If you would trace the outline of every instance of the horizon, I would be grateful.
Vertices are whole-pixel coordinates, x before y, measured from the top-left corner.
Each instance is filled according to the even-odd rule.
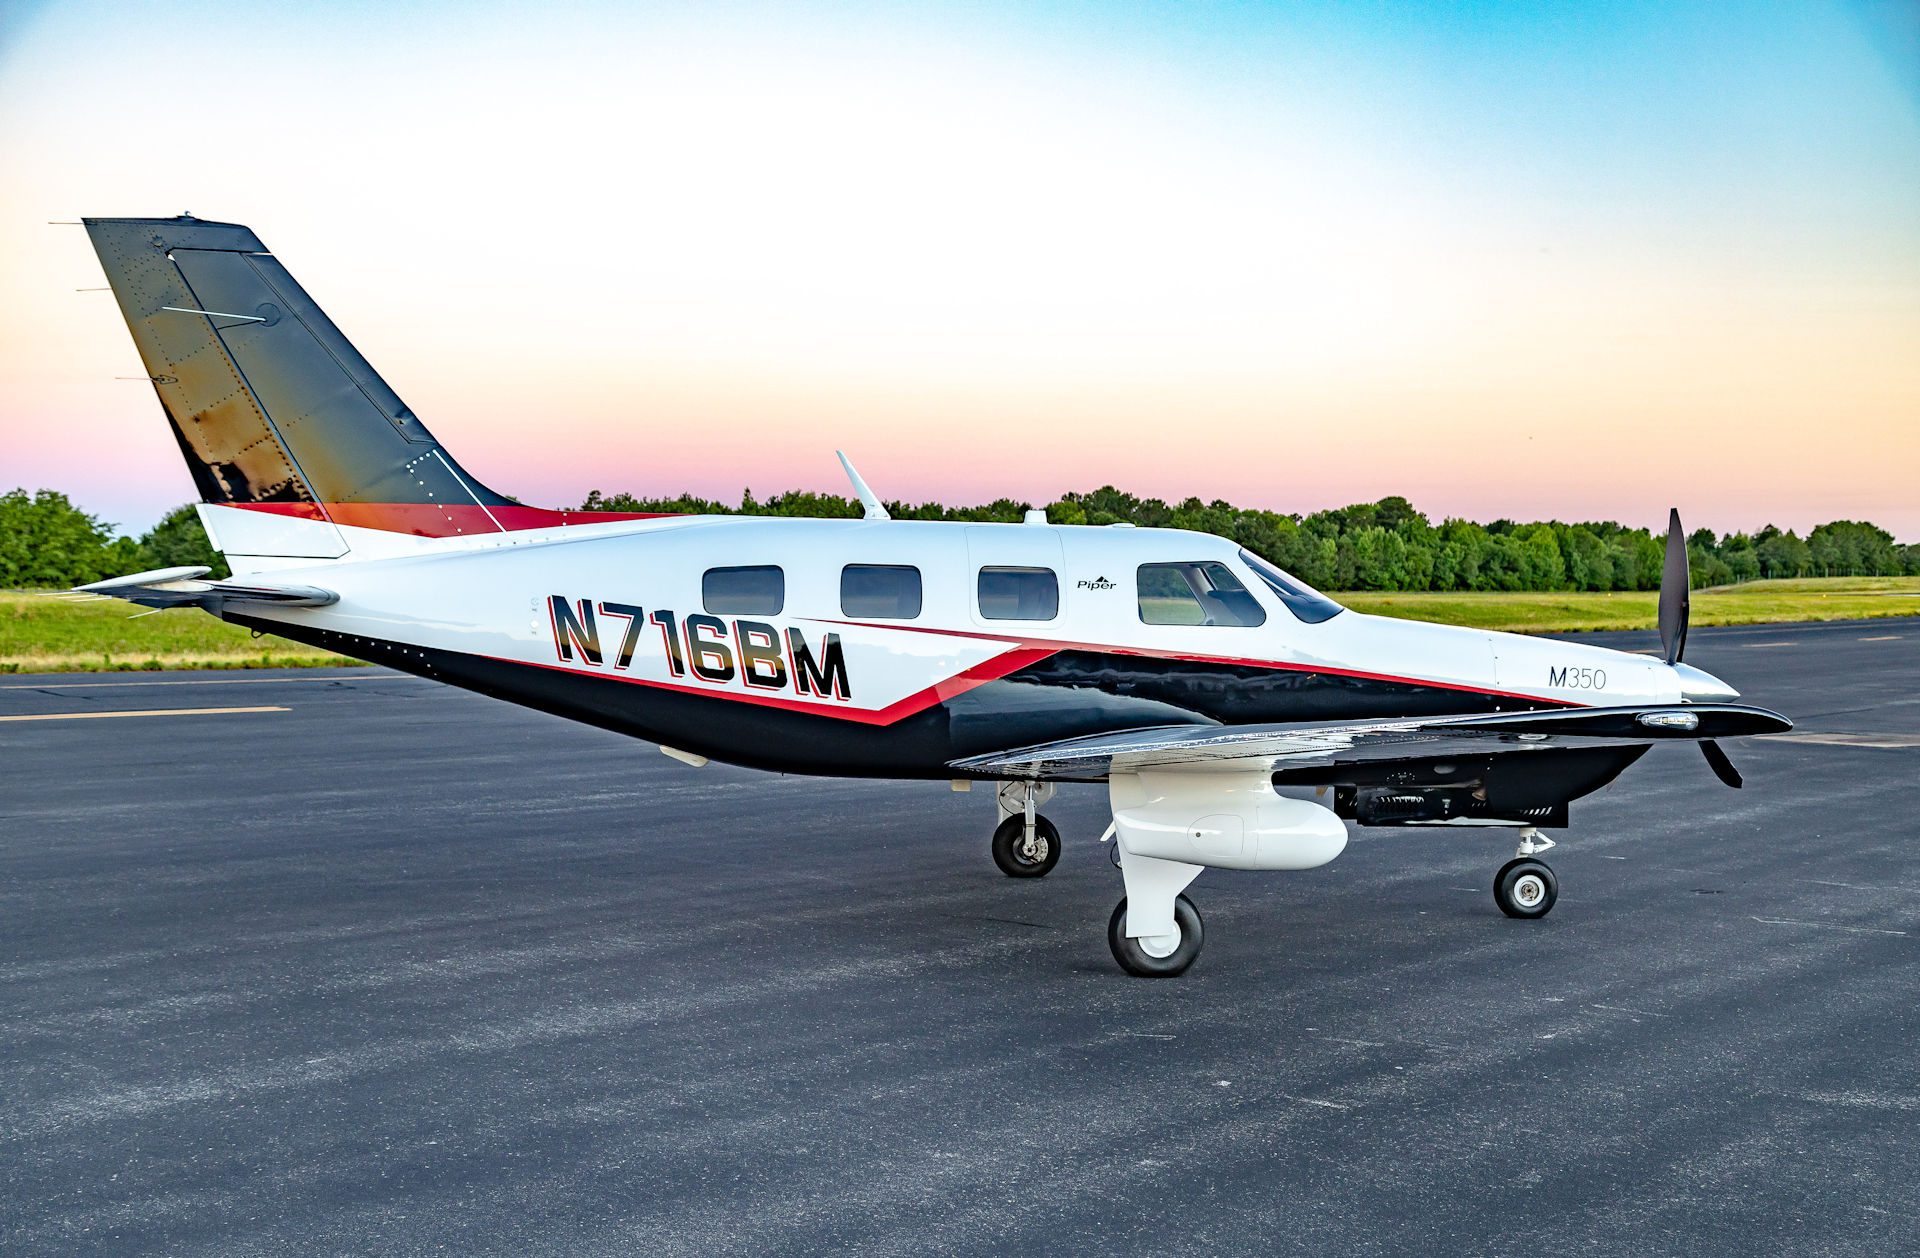
[[[1666,519],[1648,525],[1616,517],[1546,517],[1441,515],[1424,510],[1419,502],[1402,495],[1385,494],[1378,498],[1304,510],[1261,508],[1302,522],[1317,511],[1333,511],[1373,505],[1393,496],[1406,499],[1415,511],[1436,528],[1450,520],[1461,519],[1485,527],[1504,521],[1519,526],[1543,523],[1567,525],[1614,524],[1660,536],[1664,534]],[[739,499],[750,493],[756,502],[764,504],[789,492],[812,493],[839,499],[857,507],[857,500],[848,486],[836,488],[795,487],[763,493],[748,489],[729,498],[685,492],[630,495],[644,502],[668,501],[680,497],[702,498],[727,508],[727,513],[737,512]],[[1754,536],[1769,527],[1804,538],[1817,526],[1841,522],[1863,523],[1886,529],[1879,521],[1841,517],[1817,521],[1807,528],[1789,528],[1770,520],[1754,527],[1726,529],[1688,518],[1685,508],[1680,508],[1683,524],[1690,536],[1701,528],[1711,529],[1721,540],[1736,535]],[[139,539],[175,509],[197,505],[201,500],[192,498],[177,502],[146,522],[135,525],[107,519],[103,513],[68,495],[70,503],[76,508],[100,520],[113,536]],[[884,505],[905,508],[932,506],[954,509],[988,506],[997,499],[957,502],[892,497],[876,489]],[[1046,508],[1070,494],[1089,494],[1105,488],[1130,493],[1124,486],[1109,485],[1065,490],[1042,499],[1010,498],[1030,508]],[[1163,498],[1154,495],[1133,494],[1142,501],[1156,500],[1173,509],[1198,495]],[[45,490],[65,493],[56,486],[0,485],[0,493],[22,490],[29,494]],[[1894,545],[1920,544],[1920,538],[1909,539],[1893,532]],[[527,505],[578,508],[578,503],[538,504]],[[1240,503],[1227,502],[1228,507],[1238,510],[1256,509]],[[601,491],[609,499],[627,491]],[[1199,497],[1207,506],[1218,500]]]
[[[95,214],[196,215],[251,225],[442,442],[480,479],[531,504],[569,506],[593,489],[649,496],[846,492],[832,451],[844,447],[884,498],[965,506],[1005,497],[1041,503],[1102,484],[1175,503],[1190,496],[1303,515],[1398,494],[1434,519],[1607,520],[1659,530],[1668,507],[1717,534],[1861,519],[1920,542],[1920,18],[1888,6],[1836,3],[1682,11],[1618,2],[1554,14],[1432,4],[1364,14],[1320,5],[1091,8],[1073,5],[788,8],[754,3],[681,10],[255,5],[242,30],[215,4],[166,5],[170,41],[220,61],[226,75],[204,133],[156,141],[153,113],[200,90],[150,44],[155,8],[86,3],[17,7],[0,20],[0,198],[0,419],[12,438],[0,488],[52,489],[136,534],[195,493],[149,388],[113,301],[81,230],[43,223]]]

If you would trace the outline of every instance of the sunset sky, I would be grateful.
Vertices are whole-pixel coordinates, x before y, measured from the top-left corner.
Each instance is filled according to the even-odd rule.
[[[54,488],[134,531],[193,491],[147,385],[109,294],[82,231],[46,220],[191,212],[250,224],[462,463],[499,489],[541,506],[574,504],[591,488],[649,493],[840,489],[839,446],[884,497],[969,502],[1100,486],[1305,511],[1399,492],[1437,517],[1661,520],[1668,504],[1717,531],[1866,517],[1920,542],[1920,6],[1892,3],[1494,5],[744,4],[522,6],[438,3],[290,5],[12,3],[0,18],[0,487]]]

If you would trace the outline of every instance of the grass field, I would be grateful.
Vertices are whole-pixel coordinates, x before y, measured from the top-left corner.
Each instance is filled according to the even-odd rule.
[[[1354,593],[1335,596],[1350,608],[1373,614],[1515,632],[1540,633],[1650,628],[1656,625],[1658,595],[1654,592],[1586,593]],[[1920,577],[1860,577],[1753,581],[1740,585],[1697,590],[1692,593],[1690,623],[1695,626],[1835,620],[1920,615]]]
[[[193,668],[246,668],[342,665],[356,661],[274,637],[253,638],[249,630],[223,622],[195,609],[180,609],[134,618],[140,610],[118,599],[75,603],[37,593],[0,592],[0,672],[12,673]]]
[[[34,593],[0,592],[0,672],[106,671],[175,668],[249,668],[341,665],[356,661],[273,637],[253,638],[248,630],[226,624],[195,610],[175,610],[133,619],[133,609],[121,601],[71,602]],[[1534,633],[1654,627],[1658,595],[1636,593],[1353,593],[1336,596],[1348,606],[1369,613],[1482,628]],[[1920,577],[1759,581],[1693,593],[1692,625],[1715,625],[1851,619],[1920,614]]]

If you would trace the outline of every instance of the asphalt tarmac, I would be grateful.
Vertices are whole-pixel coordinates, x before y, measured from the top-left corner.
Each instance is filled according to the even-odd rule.
[[[1795,736],[1730,745],[1748,787],[1726,791],[1691,747],[1659,747],[1574,815],[1553,853],[1561,898],[1543,922],[1505,920],[1488,890],[1511,833],[1359,830],[1344,857],[1309,874],[1204,873],[1192,890],[1207,923],[1207,951],[1183,980],[1137,981],[1117,971],[1103,937],[1120,881],[1095,839],[1107,821],[1101,789],[1068,788],[1050,808],[1069,845],[1052,877],[1016,883],[989,862],[992,795],[925,784],[809,780],[673,762],[651,747],[380,670],[0,678],[0,1250],[9,1253],[734,1253],[1888,1254],[1915,1250],[1920,1176],[1920,619],[1694,632],[1687,658],[1800,721]],[[207,708],[266,709],[159,716],[107,714]]]

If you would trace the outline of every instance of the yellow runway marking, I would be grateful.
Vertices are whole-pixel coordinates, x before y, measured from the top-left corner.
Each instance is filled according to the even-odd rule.
[[[1808,744],[1885,749],[1920,748],[1920,735],[1897,733],[1862,733],[1799,731],[1790,733],[1759,735],[1759,739],[1766,741],[1779,741]]]
[[[248,707],[229,707],[75,712],[0,716],[0,722],[11,722],[138,717],[155,717],[224,714],[246,714],[291,711],[285,706],[252,706]]]
[[[232,678],[152,681],[69,682],[65,683],[55,682],[28,684],[13,683],[0,685],[0,690],[30,690],[214,685],[255,684],[283,684],[353,680],[412,680],[406,674],[351,674],[347,675],[308,677]]]

